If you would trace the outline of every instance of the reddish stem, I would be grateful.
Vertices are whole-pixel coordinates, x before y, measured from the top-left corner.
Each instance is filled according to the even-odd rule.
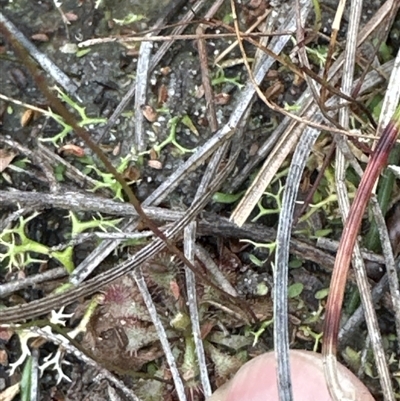
[[[353,250],[364,213],[375,183],[386,164],[390,153],[395,144],[400,124],[400,107],[396,112],[393,119],[384,130],[370,159],[363,175],[353,203],[350,210],[341,238],[338,249],[332,276],[329,294],[326,307],[326,312],[324,326],[324,333],[323,352],[324,356],[331,354],[336,355],[337,341],[339,329],[340,317],[343,300],[346,281]]]

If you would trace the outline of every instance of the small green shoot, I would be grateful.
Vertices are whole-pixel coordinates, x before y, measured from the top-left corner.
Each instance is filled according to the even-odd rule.
[[[121,26],[125,26],[142,20],[146,18],[144,17],[146,16],[139,14],[128,13],[123,19],[115,19],[114,17],[113,21],[117,24]]]
[[[262,197],[259,201],[257,205],[260,211],[259,212],[256,217],[252,219],[252,223],[256,221],[260,218],[265,215],[278,214],[280,213],[282,206],[282,196],[284,188],[280,180],[279,183],[279,188],[277,194],[270,192],[267,191],[263,193],[267,196],[267,201],[274,200],[276,204],[276,206],[272,208],[265,208],[263,205],[264,200],[265,202],[265,197]]]
[[[64,93],[57,87],[55,87],[58,93],[58,97],[64,102],[76,111],[78,112],[80,119],[78,123],[79,127],[102,124],[106,122],[106,118],[94,118],[86,116],[86,108],[80,106]],[[72,127],[63,121],[62,117],[50,110],[45,114],[55,120],[62,127],[62,131],[50,138],[41,138],[40,140],[43,142],[50,142],[57,147],[57,143],[62,142],[67,135],[72,131]]]
[[[221,85],[226,84],[231,84],[238,87],[238,89],[241,89],[245,86],[240,82],[240,78],[239,75],[235,77],[231,78],[230,78],[226,76],[224,71],[222,68],[218,68],[214,79],[212,79],[211,84],[213,86]]]
[[[219,192],[214,193],[213,197],[212,195],[212,200],[217,203],[227,204],[231,204],[237,201],[241,198],[245,191],[242,191],[236,194],[230,194]]]
[[[267,262],[268,258],[264,260],[262,260],[258,259],[255,255],[251,254],[249,256],[250,261],[255,265],[259,267],[261,267]]]
[[[31,399],[31,389],[32,381],[31,383],[32,366],[33,360],[31,356],[29,356],[26,360],[24,366],[21,381],[20,383],[21,401],[30,401]]]
[[[98,175],[100,179],[96,181],[96,186],[90,190],[94,192],[100,188],[105,188],[111,190],[114,195],[114,199],[118,199],[123,201],[123,195],[124,191],[120,183],[116,179],[113,174],[101,171],[97,166],[93,165],[87,165],[86,169],[94,171]],[[130,154],[125,157],[121,159],[119,164],[116,168],[118,172],[122,174],[128,167],[130,162],[133,160],[133,156]]]
[[[254,340],[252,346],[254,347],[257,343],[259,339],[259,338],[269,326],[273,324],[274,319],[272,319],[262,322],[261,326],[260,327],[257,331],[250,331],[250,334],[254,335]]]
[[[307,337],[311,337],[315,340],[314,342],[313,351],[316,352],[318,351],[319,344],[323,335],[323,333],[317,333],[311,330],[310,327],[304,325],[299,327],[299,330],[302,331],[304,336]]]
[[[176,116],[169,120],[168,125],[170,129],[168,137],[160,144],[153,147],[157,154],[160,154],[161,150],[167,145],[172,144],[183,154],[187,153],[191,153],[195,151],[195,149],[189,149],[185,148],[179,144],[176,140],[176,134],[177,128],[179,123],[185,121],[185,125],[189,124],[188,115],[187,118],[183,117]]]
[[[181,123],[189,129],[194,135],[199,136],[199,133],[196,127],[189,116],[186,113],[181,119]]]
[[[292,112],[296,112],[300,110],[301,108],[301,106],[299,104],[295,103],[292,105],[287,104],[289,103],[284,102],[284,109],[287,111]]]
[[[42,263],[47,261],[31,257],[32,253],[54,258],[60,262],[70,274],[74,270],[73,255],[73,247],[68,247],[62,251],[53,251],[47,246],[29,238],[25,233],[27,223],[39,215],[41,213],[35,212],[27,218],[20,216],[18,224],[13,228],[4,230],[0,235],[0,244],[7,250],[0,255],[0,262],[7,260],[6,268],[10,271],[14,268],[22,269],[32,263]],[[115,225],[121,220],[106,220],[102,218],[84,222],[79,221],[71,211],[70,213],[72,224],[71,236],[73,236],[89,229],[98,227],[103,230],[110,227],[115,229]]]

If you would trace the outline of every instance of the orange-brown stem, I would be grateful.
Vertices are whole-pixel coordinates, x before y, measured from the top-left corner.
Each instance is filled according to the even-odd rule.
[[[340,317],[344,294],[345,286],[353,250],[366,206],[376,181],[387,162],[389,154],[395,144],[400,124],[399,120],[400,112],[398,109],[393,119],[384,130],[370,159],[363,175],[353,203],[346,221],[338,249],[332,276],[329,294],[326,309],[326,313],[324,325],[323,355],[336,354]]]

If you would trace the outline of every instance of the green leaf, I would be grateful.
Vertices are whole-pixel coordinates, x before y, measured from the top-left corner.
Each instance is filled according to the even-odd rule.
[[[21,397],[21,401],[30,401],[31,397],[31,380],[32,362],[32,358],[30,355],[26,360],[24,367],[20,384]]]
[[[250,254],[249,257],[250,261],[255,265],[259,267],[263,266],[263,263],[265,263],[252,254]]]
[[[59,164],[55,167],[54,171],[56,180],[60,182],[64,181],[65,180],[64,175],[66,168],[63,164]]]
[[[226,204],[230,204],[235,202],[241,198],[244,192],[245,191],[243,191],[236,194],[230,194],[219,192],[214,193],[212,199],[214,202]]]
[[[332,229],[319,229],[321,230],[316,230],[315,233],[314,237],[318,238],[325,237],[331,233],[332,231]]]
[[[288,297],[290,298],[294,298],[298,296],[302,293],[304,286],[302,283],[295,283],[288,287]]]
[[[257,285],[257,295],[262,296],[264,296],[268,294],[268,288],[266,284],[262,282]]]
[[[82,49],[77,51],[76,53],[76,57],[80,58],[84,56],[90,52],[92,50],[89,48],[85,48],[87,49]]]
[[[329,292],[329,288],[324,288],[326,289],[322,289],[316,292],[315,297],[315,298],[319,300],[323,299],[327,297]]]
[[[302,266],[303,262],[301,259],[294,259],[289,262],[289,267],[292,268],[300,268]]]

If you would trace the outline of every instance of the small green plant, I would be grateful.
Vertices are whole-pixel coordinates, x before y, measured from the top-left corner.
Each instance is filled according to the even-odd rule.
[[[41,263],[46,260],[33,258],[30,254],[38,254],[53,258],[59,261],[70,274],[74,270],[73,255],[73,247],[68,247],[62,251],[56,250],[52,250],[47,246],[27,237],[26,232],[26,227],[27,223],[39,215],[39,212],[35,212],[27,217],[20,216],[18,223],[15,227],[6,229],[0,234],[0,245],[7,250],[0,254],[0,262],[7,261],[5,266],[10,272],[13,268],[22,269],[32,263]],[[71,231],[71,235],[74,236],[89,229],[98,228],[105,230],[110,227],[115,228],[115,225],[121,220],[106,220],[101,217],[99,218],[84,222],[81,221],[70,211],[70,217],[72,225]]]
[[[282,184],[281,180],[279,180],[279,186],[278,190],[276,194],[268,191],[264,192],[264,196],[260,199],[257,205],[259,209],[259,212],[256,217],[252,218],[252,222],[256,221],[260,218],[265,215],[278,214],[280,213],[282,206],[282,196],[284,188]],[[276,205],[271,208],[267,208],[262,205],[266,200],[269,204],[274,203]]]
[[[55,87],[58,93],[58,97],[64,102],[78,112],[80,120],[78,122],[79,127],[102,124],[106,122],[106,118],[93,118],[86,115],[85,107],[80,106],[64,93],[57,87]],[[54,146],[58,147],[58,142],[62,142],[67,135],[73,130],[72,127],[65,122],[62,117],[50,110],[48,110],[45,114],[55,120],[62,127],[62,131],[50,138],[41,138],[40,140],[43,142],[51,142]]]
[[[217,203],[228,204],[234,203],[235,202],[239,200],[243,196],[244,192],[245,191],[242,191],[236,194],[231,194],[219,192],[214,193],[212,200]]]
[[[257,331],[253,331],[249,330],[249,334],[253,335],[254,336],[253,347],[257,344],[260,337],[268,327],[272,325],[274,321],[274,319],[269,319],[271,320],[267,320],[261,323],[260,327]]]
[[[146,18],[144,17],[146,16],[139,14],[128,13],[123,19],[118,19],[114,18],[113,21],[117,24],[123,26],[125,26],[142,20]]]
[[[185,148],[178,143],[176,139],[176,133],[179,122],[183,124],[187,127],[193,132],[198,135],[197,130],[192,122],[189,117],[186,115],[182,117],[176,116],[171,118],[168,123],[169,131],[169,135],[161,144],[153,146],[153,148],[157,154],[160,154],[161,150],[165,147],[170,144],[174,145],[179,151],[179,152],[183,154],[187,153],[191,153],[195,151],[195,149],[189,149]]]
[[[328,54],[328,46],[324,45],[318,45],[314,48],[306,47],[306,50],[311,60],[312,61],[316,64],[322,69],[325,66]],[[336,56],[334,53],[334,57]]]
[[[86,166],[85,171],[94,171],[99,178],[96,182],[95,187],[91,189],[92,193],[101,188],[105,188],[111,190],[114,195],[114,199],[118,199],[123,201],[123,189],[120,183],[116,179],[112,173],[104,172],[97,167],[93,164]],[[121,174],[128,168],[129,164],[132,160],[132,155],[128,155],[125,157],[120,159],[120,163],[116,168],[117,172]]]
[[[313,352],[317,352],[319,345],[320,342],[323,335],[323,333],[317,333],[312,330],[311,329],[310,327],[303,325],[299,327],[299,330],[302,331],[304,336],[307,337],[312,337],[314,340]]]
[[[211,82],[212,86],[222,85],[224,84],[228,84],[228,83],[238,87],[238,89],[242,89],[245,85],[240,82],[240,78],[239,75],[236,76],[232,78],[226,76],[225,73],[224,69],[223,69],[219,67],[215,75],[215,79],[214,77]]]

